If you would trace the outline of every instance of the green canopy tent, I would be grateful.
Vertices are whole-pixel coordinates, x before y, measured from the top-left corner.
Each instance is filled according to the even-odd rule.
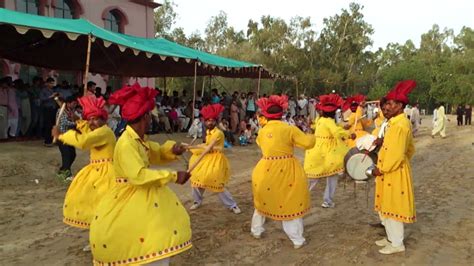
[[[84,19],[62,19],[26,14],[0,8],[0,57],[21,63],[54,69],[84,71],[85,67],[88,49],[88,45],[90,41],[90,72],[124,76],[151,77],[165,77],[202,76],[216,76],[240,78],[279,78],[280,76],[271,73],[259,65],[227,58],[192,49],[161,38],[155,39],[149,39],[111,32],[99,27]]]

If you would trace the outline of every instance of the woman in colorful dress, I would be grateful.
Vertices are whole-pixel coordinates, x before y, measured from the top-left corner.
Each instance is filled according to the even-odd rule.
[[[192,166],[203,151],[210,147],[211,150],[207,153],[191,173],[192,177],[191,179],[192,191],[194,202],[190,209],[194,210],[198,208],[202,205],[203,197],[205,190],[217,192],[220,199],[227,208],[236,214],[242,213],[232,196],[225,187],[228,182],[230,175],[230,167],[227,157],[223,154],[225,137],[223,132],[216,126],[218,117],[225,108],[219,104],[212,104],[202,108],[201,112],[206,128],[206,139],[205,144],[196,146],[191,151],[193,154],[189,162]]]
[[[295,249],[301,248],[305,244],[303,220],[303,216],[308,213],[310,206],[310,201],[307,178],[300,163],[293,155],[295,146],[304,149],[308,149],[314,146],[315,140],[314,135],[307,135],[297,128],[281,121],[284,112],[288,107],[288,97],[273,95],[267,98],[260,98],[257,103],[262,114],[267,120],[265,126],[260,130],[256,141],[262,152],[262,158],[255,167],[252,176],[252,185],[255,211],[252,218],[251,233],[257,240],[265,230],[264,224],[267,217],[274,220],[282,221],[284,231],[293,243]]]
[[[350,134],[340,126],[336,125],[335,118],[337,108],[344,102],[338,94],[330,94],[328,95],[323,95],[319,97],[319,103],[317,107],[321,113],[321,117],[316,120],[314,126],[315,130],[314,134],[316,139],[315,144],[311,149],[306,151],[304,166],[305,171],[307,176],[310,180],[309,185],[310,192],[321,178],[326,178],[326,186],[323,199],[322,208],[331,208],[335,206],[333,199],[337,184],[338,176],[344,172],[344,157],[349,150],[344,140],[349,138]]]

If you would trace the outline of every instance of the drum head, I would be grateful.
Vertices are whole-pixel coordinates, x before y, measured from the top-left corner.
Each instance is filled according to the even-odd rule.
[[[373,142],[375,141],[376,137],[370,134],[368,134],[361,137],[356,140],[356,147],[360,150],[366,150],[371,151],[375,149],[377,147],[373,146]]]
[[[373,160],[370,156],[363,153],[358,153],[351,156],[350,157],[347,161],[346,166],[346,170],[349,176],[353,179],[357,181],[364,181],[368,179],[366,172],[367,169],[374,164]]]

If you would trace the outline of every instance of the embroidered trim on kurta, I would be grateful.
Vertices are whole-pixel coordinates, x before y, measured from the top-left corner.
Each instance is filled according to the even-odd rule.
[[[94,164],[108,162],[113,162],[113,158],[108,158],[106,159],[100,159],[94,160],[90,160],[90,164]]]
[[[334,137],[332,136],[315,136],[316,138],[323,139],[334,139]]]
[[[116,182],[119,183],[128,183],[128,180],[125,178],[116,178]]]
[[[336,174],[341,173],[344,171],[344,168],[340,168],[333,171],[319,174],[309,173],[307,172],[306,174],[308,178],[319,178],[331,176]]]
[[[286,215],[281,215],[273,214],[257,209],[258,212],[263,215],[274,219],[281,220],[291,220],[296,219],[306,214],[310,209],[311,208],[307,208],[307,209],[297,213]]]
[[[263,160],[277,160],[286,159],[293,158],[293,155],[285,155],[281,156],[276,156],[262,157]]]
[[[90,227],[90,223],[80,221],[64,217],[63,220],[64,223],[69,225],[72,226],[80,228],[86,229]]]
[[[224,185],[220,186],[203,185],[203,184],[195,182],[191,182],[192,187],[195,187],[208,189],[212,190],[216,192],[222,192],[224,189]]]
[[[190,239],[182,244],[156,252],[151,253],[143,256],[140,256],[132,258],[110,262],[101,262],[94,259],[94,264],[101,265],[109,265],[107,266],[116,265],[126,265],[131,263],[138,264],[139,264],[146,261],[147,262],[152,262],[149,260],[153,259],[155,259],[151,261],[155,261],[160,258],[167,257],[171,254],[175,254],[179,251],[183,251],[192,247],[191,240]]]
[[[387,216],[396,220],[403,221],[401,222],[411,223],[416,222],[416,217],[414,216],[410,217],[404,216],[398,214],[386,212],[381,212],[377,207],[375,210],[380,212],[383,216]]]

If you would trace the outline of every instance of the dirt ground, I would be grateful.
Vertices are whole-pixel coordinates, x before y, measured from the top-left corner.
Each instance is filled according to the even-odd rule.
[[[257,146],[235,147],[226,151],[232,167],[232,178],[228,187],[244,213],[235,215],[224,208],[215,194],[206,194],[204,205],[199,209],[191,212],[194,248],[171,259],[173,265],[332,265],[360,264],[419,265],[473,265],[474,223],[473,185],[474,181],[474,127],[456,127],[453,116],[447,130],[448,138],[430,138],[431,118],[424,119],[420,134],[415,140],[417,150],[412,162],[415,186],[415,194],[418,222],[405,227],[407,252],[389,256],[380,255],[374,241],[381,238],[382,229],[371,228],[368,224],[378,220],[373,210],[373,183],[370,187],[368,208],[365,185],[359,185],[354,189],[353,183],[340,180],[336,195],[336,209],[324,209],[320,207],[324,182],[319,183],[316,191],[312,192],[312,210],[305,218],[305,234],[309,245],[296,251],[281,229],[281,223],[268,221],[263,239],[253,239],[249,233],[251,216],[253,212],[251,188],[251,170],[261,156]],[[62,222],[62,203],[67,186],[57,181],[54,174],[59,165],[59,152],[57,148],[45,148],[38,142],[0,143],[0,265],[91,265],[91,254],[81,250],[87,243],[88,232],[66,226]],[[171,185],[187,208],[191,205],[190,184],[182,186]],[[77,171],[88,162],[88,153],[79,151],[73,170]],[[184,169],[184,161],[178,161],[168,167],[179,169]],[[166,136],[160,135],[152,137],[163,142]],[[302,159],[302,152],[298,150],[297,155]]]

